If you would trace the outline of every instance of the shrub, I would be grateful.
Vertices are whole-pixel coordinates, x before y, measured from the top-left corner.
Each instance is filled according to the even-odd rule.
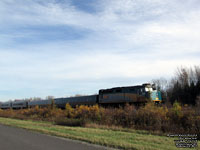
[[[138,129],[156,131],[160,131],[166,133],[185,134],[189,133],[196,134],[200,135],[200,115],[197,107],[193,107],[186,105],[182,106],[177,102],[175,102],[172,107],[167,108],[166,105],[157,106],[153,103],[148,103],[144,106],[140,107],[136,109],[133,105],[126,104],[124,107],[114,108],[104,108],[97,105],[91,106],[86,106],[82,105],[75,108],[73,108],[68,104],[66,104],[66,109],[64,110],[56,108],[51,105],[48,107],[40,108],[37,106],[33,108],[14,110],[10,109],[4,110],[0,110],[0,117],[8,117],[22,119],[26,119],[43,120],[55,122],[55,124],[61,125],[74,126],[85,126],[86,123],[94,123],[100,125],[104,125],[108,127],[113,127],[113,126]]]
[[[167,107],[163,107],[155,106],[155,104],[150,102],[151,103],[147,103],[144,107],[140,107],[137,112],[135,122],[136,128],[141,129],[154,130],[162,130],[163,126],[167,121],[167,119],[166,115],[168,111]]]
[[[74,111],[75,111],[74,113],[74,117],[77,118],[81,118],[87,120],[97,121],[100,120],[101,115],[100,114],[100,110],[98,105],[91,106],[79,105],[81,106],[77,106]]]
[[[75,113],[73,108],[68,104],[70,103],[67,103],[65,107],[65,113],[66,117],[71,118],[72,118],[76,115],[73,113]]]
[[[183,115],[181,109],[182,111],[182,108],[180,104],[176,101],[175,101],[173,105],[173,107],[172,111],[176,117],[182,117]]]
[[[56,125],[69,126],[85,126],[86,122],[84,119],[80,119],[66,118],[58,118],[60,119],[56,119],[55,122]]]
[[[168,114],[167,112],[167,116],[169,119],[169,126],[166,127],[167,132],[169,129],[172,132],[176,132],[178,131],[183,132],[183,128],[181,122],[183,115],[182,108],[178,102],[176,101],[175,101],[172,108],[170,108]]]

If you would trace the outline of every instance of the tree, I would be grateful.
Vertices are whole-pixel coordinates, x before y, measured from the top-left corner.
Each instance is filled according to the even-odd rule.
[[[167,90],[168,99],[169,98],[171,103],[174,103],[175,100],[182,103],[183,104],[190,104],[195,105],[197,96],[200,94],[200,67],[196,66],[192,68],[182,67],[178,68],[175,75],[171,80],[169,88]]]
[[[47,96],[46,99],[49,100],[53,100],[54,98],[54,96]]]

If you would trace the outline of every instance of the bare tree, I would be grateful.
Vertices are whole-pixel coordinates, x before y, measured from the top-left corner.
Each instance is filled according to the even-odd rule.
[[[53,100],[54,98],[54,96],[47,96],[46,99],[49,100]]]
[[[164,78],[160,78],[158,79],[154,79],[150,82],[153,84],[155,84],[157,90],[164,91],[165,91],[168,85],[168,81]]]
[[[38,97],[33,97],[32,99],[35,101],[42,100],[42,98]]]
[[[200,66],[195,66],[195,72],[196,82],[200,82]]]
[[[169,85],[170,85],[167,91],[168,95],[168,97],[172,103],[176,100],[177,100],[182,103],[189,104],[193,104],[193,106],[196,102],[197,95],[199,95],[200,93],[200,67],[196,66],[188,68],[187,67],[183,67],[177,68],[176,74],[175,75],[172,79]]]
[[[190,75],[188,68],[180,67],[181,68],[177,68],[176,75],[177,80],[181,86],[182,87],[184,87],[190,84],[189,81],[189,73]]]

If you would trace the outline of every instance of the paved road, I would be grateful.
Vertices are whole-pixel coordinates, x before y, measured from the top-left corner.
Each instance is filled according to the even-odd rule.
[[[0,126],[0,149],[3,150],[102,150],[109,149],[104,147],[88,144],[87,144],[83,142],[72,140],[50,136],[34,132],[29,131],[22,129],[1,125]]]

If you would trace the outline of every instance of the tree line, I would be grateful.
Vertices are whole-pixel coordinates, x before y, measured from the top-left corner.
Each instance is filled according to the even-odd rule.
[[[179,102],[183,104],[195,105],[199,105],[200,107],[200,66],[195,66],[193,67],[181,67],[177,68],[177,69],[174,76],[170,79],[168,80],[164,78],[156,79],[152,80],[152,84],[153,83],[156,85],[157,89],[161,91],[163,99],[164,102],[173,104],[175,101]]]

